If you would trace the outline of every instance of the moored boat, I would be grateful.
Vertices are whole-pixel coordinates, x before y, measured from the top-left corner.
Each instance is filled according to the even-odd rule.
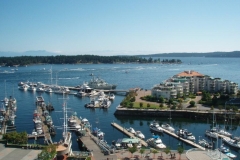
[[[151,138],[146,141],[148,144],[149,145],[152,147],[156,148],[157,149],[161,149],[166,148],[166,145],[163,144],[162,141],[159,136],[155,135],[153,135],[152,138]]]
[[[163,132],[163,128],[161,127],[160,126],[158,122],[154,121],[149,125],[151,126],[149,126],[151,130],[158,132]]]
[[[167,130],[171,132],[175,132],[175,129],[171,126],[168,124],[162,124],[161,126],[162,128]]]
[[[238,137],[231,138],[227,137],[225,137],[222,139],[223,141],[224,142],[231,146],[239,149],[240,147],[240,138]]]

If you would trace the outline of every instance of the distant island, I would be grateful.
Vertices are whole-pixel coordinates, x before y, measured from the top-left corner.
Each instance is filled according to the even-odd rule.
[[[123,63],[151,63],[174,64],[179,64],[183,62],[179,59],[173,58],[169,58],[169,57],[206,57],[225,58],[229,58],[233,57],[236,58],[240,58],[240,51],[226,52],[219,52],[197,53],[160,53],[156,54],[136,55],[133,56],[129,55],[107,56],[89,55],[56,55],[56,53],[53,53],[42,50],[37,51],[29,51],[20,53],[12,52],[0,52],[0,55],[6,55],[1,57],[0,58],[0,66],[23,66],[33,64],[76,64],[85,63],[95,64],[102,63],[106,64]],[[168,57],[168,58],[161,58],[162,57]]]
[[[152,63],[171,64],[180,64],[183,62],[179,59],[166,59],[160,60],[160,58],[156,58],[154,59],[150,57],[147,58],[135,56],[107,56],[87,55],[80,55],[70,56],[60,55],[58,56],[26,56],[6,57],[0,57],[0,66],[16,66],[14,67],[20,66],[24,66],[34,64],[102,64],[100,63],[106,64],[127,63]]]

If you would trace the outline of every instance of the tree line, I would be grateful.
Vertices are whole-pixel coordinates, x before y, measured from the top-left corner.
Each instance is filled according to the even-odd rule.
[[[108,56],[88,55],[77,55],[73,56],[60,55],[56,56],[27,56],[7,57],[0,57],[0,65],[3,66],[17,66],[15,65],[23,66],[31,64],[69,64],[90,63],[94,64],[103,63],[108,64],[121,63],[171,63],[182,63],[181,60],[177,59],[165,59],[161,61],[159,60],[161,59],[146,58],[135,56]]]

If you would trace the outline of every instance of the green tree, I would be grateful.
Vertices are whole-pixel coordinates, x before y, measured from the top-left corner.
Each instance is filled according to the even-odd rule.
[[[141,148],[139,152],[141,155],[142,158],[143,153],[144,155],[145,149]]]
[[[147,102],[147,107],[150,108],[150,104],[148,103]]]
[[[195,101],[190,101],[189,104],[190,102],[190,107],[194,107],[195,105]]]
[[[50,144],[52,145],[49,145],[43,148],[42,152],[38,154],[38,160],[51,160],[55,158],[56,156],[57,151],[56,150],[56,146],[54,144]]]
[[[168,146],[162,151],[164,151],[167,156],[171,151],[169,146]]]
[[[143,103],[141,102],[139,104],[141,109],[143,107]]]
[[[128,148],[128,150],[131,154],[131,158],[134,152],[135,153],[137,151],[137,147],[136,146],[132,146],[134,147]]]
[[[155,158],[155,154],[160,152],[157,151],[159,150],[153,149],[152,148],[151,153],[153,153],[154,154],[153,159]]]
[[[133,108],[134,104],[134,103],[131,102],[129,105],[130,108]]]
[[[160,103],[159,106],[160,110],[161,109],[164,107],[163,103]]]
[[[184,151],[184,148],[181,146],[179,146],[177,150],[179,154],[179,160],[181,159],[181,155]]]

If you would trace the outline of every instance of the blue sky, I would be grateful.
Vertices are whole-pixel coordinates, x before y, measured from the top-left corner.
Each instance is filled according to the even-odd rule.
[[[118,0],[49,0],[0,0],[0,51],[7,51],[22,52],[30,50],[44,50],[64,54],[85,54],[108,55],[129,54],[127,55],[142,54],[180,52],[198,52],[229,51],[240,50],[240,0],[197,0],[193,1],[187,0]]]

